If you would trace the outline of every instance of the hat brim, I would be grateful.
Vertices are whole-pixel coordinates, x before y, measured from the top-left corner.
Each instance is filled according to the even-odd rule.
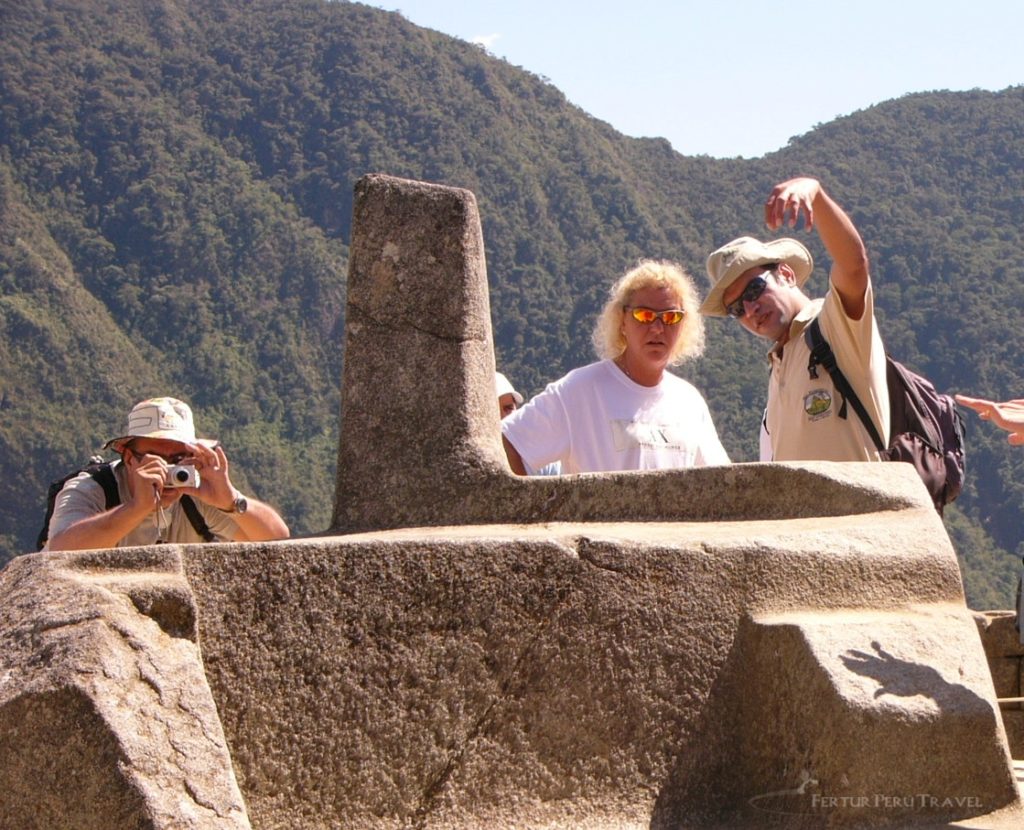
[[[104,444],[103,450],[112,450],[118,453],[122,452],[126,444],[132,440],[142,438],[147,439],[170,440],[186,446],[193,446],[197,444],[201,444],[211,449],[215,448],[220,443],[215,439],[198,438],[194,440],[183,440],[179,432],[170,430],[152,432],[144,436],[136,435],[121,436],[110,440]]]
[[[751,239],[743,246],[724,272],[715,282],[699,309],[702,315],[723,317],[728,316],[723,297],[726,290],[745,273],[754,267],[777,263],[786,264],[794,273],[797,287],[802,287],[808,280],[813,270],[813,259],[807,248],[797,240],[790,238],[782,238],[766,243]],[[709,256],[709,268],[711,260],[718,251]]]

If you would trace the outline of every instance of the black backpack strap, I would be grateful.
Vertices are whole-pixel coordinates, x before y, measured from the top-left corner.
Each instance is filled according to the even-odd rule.
[[[180,499],[181,505],[192,526],[205,542],[212,542],[216,541],[216,536],[212,533],[192,498],[184,494]]]
[[[840,417],[846,418],[846,403],[851,404],[879,452],[886,449],[876,427],[852,387],[839,368],[830,345],[824,338],[821,332],[819,320],[816,316],[804,330],[804,337],[811,353],[808,365],[809,374],[813,378],[817,378],[816,365],[821,364],[828,372],[836,389],[843,398],[843,404],[839,412]]]
[[[121,503],[117,482],[111,462],[103,462],[101,457],[94,456],[91,460],[89,465],[74,471],[50,483],[47,494],[47,505],[43,525],[37,537],[36,544],[38,550],[42,550],[48,541],[49,525],[53,515],[57,499],[67,482],[83,473],[87,473],[103,489],[105,501],[105,510],[109,510]]]
[[[102,487],[105,497],[105,509],[109,510],[120,504],[120,497],[116,478],[111,463],[105,463],[94,467],[87,468],[95,481]]]

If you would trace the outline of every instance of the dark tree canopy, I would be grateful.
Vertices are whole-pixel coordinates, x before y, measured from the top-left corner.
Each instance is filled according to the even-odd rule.
[[[705,254],[734,235],[762,232],[758,208],[772,183],[797,174],[817,175],[854,218],[868,246],[883,335],[891,352],[945,389],[1001,398],[1024,395],[1024,360],[1016,332],[1024,303],[1024,90],[916,93],[820,126],[774,154],[752,160],[681,156],[664,139],[628,139],[577,108],[545,80],[467,43],[412,25],[396,13],[325,0],[22,0],[0,4],[0,461],[9,473],[0,483],[0,562],[29,549],[41,520],[46,483],[86,459],[116,430],[135,399],[174,392],[194,404],[200,429],[225,441],[245,485],[277,505],[300,533],[325,528],[333,495],[347,254],[354,182],[364,173],[379,172],[470,188],[478,196],[487,248],[493,322],[499,365],[526,394],[591,358],[591,321],[613,279],[641,256],[678,259],[703,283]],[[971,415],[969,489],[947,516],[973,608],[1008,606],[1021,542],[1024,454]],[[729,323],[709,321],[707,354],[681,370],[702,389],[733,460],[753,460],[765,386],[764,346]],[[814,236],[807,239],[818,263],[814,290],[822,290],[829,261]]]

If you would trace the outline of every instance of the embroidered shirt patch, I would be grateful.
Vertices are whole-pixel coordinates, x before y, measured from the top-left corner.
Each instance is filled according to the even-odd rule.
[[[830,393],[825,389],[815,389],[804,396],[803,403],[804,409],[809,419],[813,421],[828,417],[831,413],[832,398]]]

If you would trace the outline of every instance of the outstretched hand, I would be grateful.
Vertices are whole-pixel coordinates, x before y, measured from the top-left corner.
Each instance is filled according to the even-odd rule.
[[[989,420],[1010,433],[1008,437],[1009,443],[1016,445],[1024,445],[1024,399],[1016,399],[999,403],[984,399],[979,399],[958,394],[954,396],[958,403],[976,411],[983,420]]]

